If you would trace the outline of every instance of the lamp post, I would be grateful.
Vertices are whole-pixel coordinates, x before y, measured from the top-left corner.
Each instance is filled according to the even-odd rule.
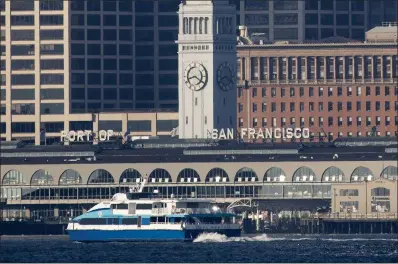
[[[368,180],[369,179],[365,178],[365,218],[367,218],[368,208],[368,199],[367,184]]]

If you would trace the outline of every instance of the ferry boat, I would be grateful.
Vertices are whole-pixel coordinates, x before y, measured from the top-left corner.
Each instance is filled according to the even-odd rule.
[[[211,200],[207,200],[191,198],[187,199],[177,199],[173,197],[166,199],[161,199],[157,193],[146,193],[142,192],[146,180],[144,179],[140,185],[130,189],[130,193],[118,193],[114,195],[110,201],[105,201],[98,204],[93,207],[85,213],[75,218],[68,224],[67,229],[70,240],[83,242],[98,241],[162,241],[169,240],[192,241],[202,233],[208,233],[210,232],[224,234],[228,237],[239,237],[241,234],[241,226],[237,222],[237,215],[230,213],[221,212],[216,206],[211,206]]]

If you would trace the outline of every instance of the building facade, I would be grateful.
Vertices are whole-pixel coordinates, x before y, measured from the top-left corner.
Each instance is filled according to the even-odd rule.
[[[179,138],[207,138],[213,129],[227,128],[236,128],[236,38],[235,34],[236,22],[234,6],[229,4],[228,0],[211,1],[207,0],[199,1],[188,1],[180,4],[179,17],[180,24],[178,37],[179,55]]]
[[[332,212],[342,214],[355,216],[356,215],[366,215],[371,214],[371,215],[387,213],[398,213],[398,182],[391,179],[382,178],[371,181],[349,184],[332,185]]]
[[[238,77],[240,84],[238,88],[238,127],[309,127],[313,137],[325,136],[331,140],[337,137],[368,136],[372,134],[372,128],[376,126],[375,135],[386,136],[398,135],[398,104],[397,100],[398,92],[397,80],[398,76],[397,36],[395,27],[380,27],[370,31],[365,43],[348,40],[337,37],[328,39],[323,43],[301,44],[278,43],[270,44],[260,44],[243,37],[238,48]],[[373,37],[380,38],[386,36],[382,43]],[[385,28],[390,31],[384,32]],[[390,33],[395,31],[395,35]],[[378,29],[381,33],[377,34]]]

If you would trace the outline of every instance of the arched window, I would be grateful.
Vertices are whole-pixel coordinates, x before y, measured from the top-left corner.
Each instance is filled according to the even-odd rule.
[[[382,172],[380,176],[381,177],[392,180],[394,180],[398,181],[398,167],[394,166],[387,166]]]
[[[293,176],[293,182],[315,182],[317,181],[316,176],[312,169],[304,166],[305,167],[302,167],[297,170],[296,171]]]
[[[209,19],[207,16],[205,19],[204,34],[208,34],[208,29]]]
[[[189,20],[189,34],[193,34],[193,22],[194,22],[192,17],[190,17]]]
[[[344,173],[338,168],[333,166],[326,169],[322,176],[322,182],[342,182],[345,180],[345,176]]]
[[[187,168],[185,169],[184,169],[179,173],[177,178],[177,182],[200,182],[200,177],[196,170],[188,168]]]
[[[5,185],[21,185],[26,184],[26,180],[23,174],[20,172],[16,170],[9,170],[5,175],[2,181],[2,184]]]
[[[127,169],[121,174],[120,178],[119,183],[132,183],[130,182],[138,183],[141,181],[141,177],[142,177],[140,173],[137,170],[130,168],[128,169]]]
[[[236,173],[234,181],[237,182],[254,182],[258,181],[258,178],[256,174],[252,169],[246,167],[241,169]]]
[[[60,177],[59,181],[59,185],[66,185],[77,184],[81,184],[82,182],[82,178],[80,174],[74,170],[72,169],[68,169],[64,171]]]
[[[49,172],[45,170],[41,170],[41,169],[34,173],[31,179],[31,185],[48,185],[53,183],[53,178]]]
[[[187,31],[188,25],[188,20],[189,19],[185,18],[183,20],[183,33],[186,34],[188,33],[188,29]]]
[[[269,169],[268,169],[265,174],[264,177],[264,182],[285,182],[286,180],[286,173],[281,169],[277,167],[273,167]]]
[[[361,182],[366,180],[369,181],[373,180],[374,176],[374,175],[369,168],[360,166],[354,170],[351,176],[351,182]]]
[[[106,170],[102,169],[98,169],[91,173],[90,177],[89,175],[88,184],[93,184],[110,183],[114,183],[114,179],[112,175]]]
[[[203,34],[203,33],[204,29],[203,31],[204,25],[204,18],[202,17],[200,17],[199,22],[199,34]]]
[[[214,169],[210,170],[206,176],[205,182],[229,182],[229,177],[228,175],[223,169],[219,168],[212,168]]]
[[[390,190],[386,188],[382,187],[376,187],[378,188],[373,188],[371,191],[371,196],[390,196]]]
[[[172,182],[171,176],[167,170],[158,168],[151,172],[151,173],[149,176],[148,182],[150,183],[161,182],[167,183],[168,182]]]

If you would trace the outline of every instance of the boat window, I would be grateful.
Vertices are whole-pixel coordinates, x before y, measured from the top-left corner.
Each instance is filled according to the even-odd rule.
[[[199,203],[197,202],[191,202],[187,203],[187,208],[199,208]]]
[[[137,210],[148,210],[152,209],[152,204],[137,204],[136,207]]]
[[[123,218],[122,221],[122,225],[137,225],[137,218]]]
[[[106,225],[106,218],[84,218],[79,221],[79,224],[84,225]]]
[[[112,204],[111,207],[113,209],[117,209],[122,210],[120,209],[125,209],[127,210],[128,208],[128,204],[124,204],[125,203],[121,204]]]
[[[119,219],[117,218],[108,218],[108,223],[106,224],[111,225],[118,225],[119,223]]]

